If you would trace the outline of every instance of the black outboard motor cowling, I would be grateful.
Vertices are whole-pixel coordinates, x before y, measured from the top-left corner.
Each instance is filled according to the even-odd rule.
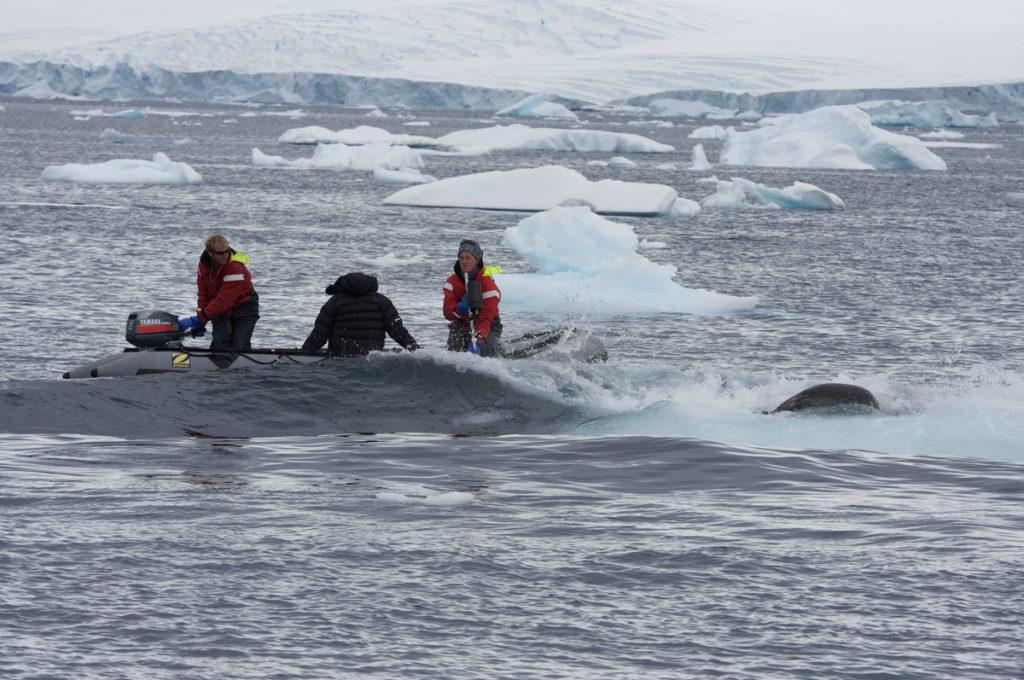
[[[126,340],[133,346],[143,348],[156,348],[163,347],[180,342],[183,336],[177,316],[168,312],[157,310],[139,310],[131,313],[127,319],[125,334]]]

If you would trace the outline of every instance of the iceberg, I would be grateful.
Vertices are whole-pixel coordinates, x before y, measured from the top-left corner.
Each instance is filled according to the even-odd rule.
[[[692,162],[688,170],[693,171],[705,171],[711,169],[712,166],[708,160],[704,151],[703,145],[698,143],[693,149],[692,154]]]
[[[377,168],[385,168],[394,170],[407,169],[419,169],[424,167],[423,160],[416,151],[405,146],[394,146],[387,144],[370,144],[359,146],[339,144],[321,144],[317,146],[312,157],[293,160],[265,154],[257,148],[252,148],[252,164],[258,167],[304,169],[318,169],[340,171],[354,170],[361,171],[371,171]]]
[[[485,148],[490,150],[503,149],[619,153],[668,153],[674,151],[674,147],[632,133],[617,133],[604,131],[550,128],[533,128],[520,124],[456,131],[434,140],[440,145],[456,148]]]
[[[563,105],[555,102],[548,101],[546,96],[538,93],[530,96],[510,106],[500,110],[495,114],[499,116],[560,118],[574,120],[578,120],[577,115]]]
[[[844,202],[837,196],[809,183],[795,182],[786,188],[774,188],[735,176],[732,181],[716,180],[716,193],[702,200],[703,208],[736,209],[754,209],[759,208],[797,210],[840,210],[846,207]]]
[[[397,170],[392,170],[381,167],[376,167],[373,171],[374,179],[382,183],[389,184],[422,184],[436,181],[435,177],[423,174],[417,170],[412,168],[401,168]]]
[[[120,132],[111,128],[106,128],[100,135],[100,141],[111,143],[124,144],[127,138]]]
[[[619,156],[611,157],[607,162],[607,166],[615,168],[632,168],[637,167],[637,163],[625,157]]]
[[[538,270],[535,274],[500,274],[498,280],[502,293],[502,305],[515,309],[544,312],[564,310],[591,314],[686,313],[705,315],[721,315],[753,310],[758,302],[758,297],[736,297],[705,290],[685,288],[674,280],[678,270],[674,265],[654,263],[638,253],[640,244],[631,226],[611,221],[595,214],[588,207],[560,207],[528,217],[504,232],[503,243],[515,250]]]
[[[683,197],[679,197],[674,202],[669,212],[670,217],[694,217],[702,211],[702,207],[700,203]]]
[[[494,171],[447,178],[431,183],[403,189],[385,199],[384,204],[429,207],[451,207],[534,212],[567,205],[586,205],[598,213],[648,216],[664,214],[670,209],[677,196],[676,190],[664,185],[627,182],[608,179],[592,182],[577,171],[562,166],[551,165],[534,168],[524,168],[507,171]]]
[[[1006,192],[1002,194],[1005,202],[1009,205],[1019,207],[1024,207],[1024,192]]]
[[[718,125],[699,127],[689,134],[687,138],[705,140],[725,140],[731,133],[735,131],[733,127],[725,128]]]
[[[931,127],[995,128],[999,125],[994,112],[984,116],[965,114],[944,101],[938,100],[911,102],[896,100],[886,100],[884,101],[869,101],[856,104],[857,107],[867,112],[875,125]]]
[[[654,115],[677,116],[696,118],[727,119],[734,118],[738,112],[734,109],[724,109],[696,100],[684,100],[664,98],[651,101],[647,107]]]
[[[828,106],[791,117],[772,126],[749,131],[731,133],[725,141],[720,160],[721,164],[773,167],[898,170],[911,169],[946,170],[946,163],[926,147],[920,139],[886,131],[873,126],[869,114],[854,106]]]
[[[418,146],[431,146],[435,144],[435,140],[431,137],[398,133],[391,133],[384,129],[372,126],[361,125],[354,128],[335,131],[319,126],[311,126],[286,130],[278,139],[278,143],[299,144],[323,144],[338,143],[350,145],[362,145],[380,143],[413,147]]]
[[[180,185],[197,184],[202,182],[202,176],[186,163],[172,161],[163,153],[155,153],[152,161],[129,159],[117,159],[95,164],[67,164],[47,167],[42,171],[41,179],[51,181],[69,181],[96,184],[105,183],[152,185]]]
[[[378,108],[374,108],[365,114],[366,117],[377,118],[389,118],[388,114],[382,111]]]

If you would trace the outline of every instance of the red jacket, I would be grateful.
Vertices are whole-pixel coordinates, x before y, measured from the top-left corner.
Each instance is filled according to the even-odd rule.
[[[489,337],[492,323],[499,317],[499,310],[500,292],[493,278],[488,274],[485,267],[483,271],[478,271],[475,277],[470,277],[480,281],[483,300],[483,307],[480,313],[473,321],[476,334],[485,340]],[[462,300],[466,293],[466,288],[461,269],[456,261],[455,268],[455,273],[449,277],[443,287],[444,291],[443,313],[445,318],[456,323],[461,323],[468,333],[469,327],[469,321],[467,317],[463,317],[455,310],[455,306]]]
[[[250,259],[243,253],[239,253],[232,250],[230,260],[223,266],[214,271],[209,254],[204,251],[199,261],[197,278],[199,318],[203,324],[213,318],[231,314],[233,309],[251,300],[254,293],[251,274],[245,265]]]

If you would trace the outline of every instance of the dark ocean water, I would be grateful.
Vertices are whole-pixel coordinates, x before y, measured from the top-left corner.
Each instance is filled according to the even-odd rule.
[[[296,159],[312,150],[275,143],[286,128],[317,124],[336,130],[366,124],[430,136],[494,123],[473,112],[397,111],[381,122],[345,109],[312,110],[300,120],[232,107],[156,104],[156,108],[204,115],[77,119],[69,112],[97,105],[4,100],[0,118],[0,319],[0,674],[11,677],[689,677],[1008,678],[1024,676],[1024,520],[1024,303],[1020,273],[1022,211],[1002,195],[1024,191],[1024,127],[967,132],[965,141],[999,144],[995,149],[940,149],[947,172],[868,172],[739,168],[713,170],[779,187],[805,180],[840,195],[849,209],[836,213],[707,210],[695,219],[615,218],[667,247],[641,251],[648,259],[678,266],[681,285],[761,298],[757,310],[740,316],[503,314],[509,334],[572,321],[605,339],[608,364],[485,360],[445,354],[439,292],[460,238],[474,236],[509,273],[531,269],[500,237],[522,214],[382,207],[394,187],[376,183],[369,174],[255,169],[249,162],[252,147]],[[281,347],[301,344],[333,278],[352,269],[374,270],[425,352],[217,374],[61,381],[64,370],[121,349],[127,312],[152,306],[184,314],[194,305],[194,269],[203,237],[216,229],[250,255],[263,309],[256,342]],[[660,163],[689,164],[691,121],[668,128],[628,125],[628,117],[587,113],[588,128],[640,133],[677,147],[676,155],[631,155],[640,167],[616,170],[585,165],[610,154],[501,152],[479,157],[427,157],[427,172],[437,177],[558,162],[589,176],[667,183],[694,200],[712,192],[697,174],[655,168]],[[188,188],[45,183],[38,176],[46,165],[148,157],[159,150],[192,165],[206,181]],[[854,382],[874,391],[881,411],[850,416],[761,414],[805,386],[828,381]],[[129,137],[124,145],[99,141],[108,126]],[[718,144],[703,142],[714,162]]]

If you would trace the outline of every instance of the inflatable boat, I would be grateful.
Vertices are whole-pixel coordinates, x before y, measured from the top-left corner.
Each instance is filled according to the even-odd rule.
[[[143,310],[129,314],[125,336],[132,347],[65,372],[62,378],[67,379],[131,376],[165,373],[176,373],[270,366],[284,364],[308,364],[317,363],[336,357],[323,351],[309,352],[296,348],[251,349],[241,352],[185,346],[177,315],[159,310]],[[502,342],[503,352],[502,359],[544,358],[558,360],[597,362],[608,360],[606,348],[600,340],[571,327],[561,327],[539,332],[528,333]],[[403,351],[397,348],[389,351]]]

